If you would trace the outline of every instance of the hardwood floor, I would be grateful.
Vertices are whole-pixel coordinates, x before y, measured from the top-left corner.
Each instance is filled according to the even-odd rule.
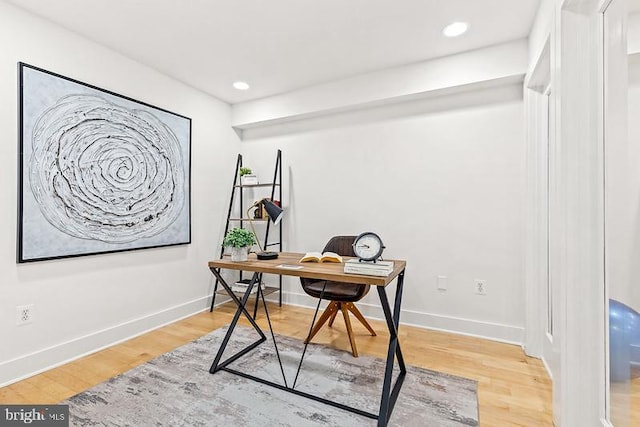
[[[540,361],[526,356],[520,347],[486,340],[401,325],[399,332],[406,363],[412,365],[473,379],[478,381],[480,426],[543,426],[552,425],[551,383]],[[234,309],[231,304],[219,307],[212,313],[204,312],[22,381],[0,389],[0,403],[46,404],[58,402],[208,333],[231,322]],[[275,333],[305,339],[313,310],[298,307],[270,305],[269,309]],[[371,319],[371,324],[379,335],[373,338],[359,322],[352,322],[360,355],[366,354],[385,358],[388,335],[385,323]],[[350,346],[343,321],[337,318],[332,328],[324,327],[314,338],[313,343],[324,343],[350,352]],[[261,310],[257,322],[266,327],[266,319]]]

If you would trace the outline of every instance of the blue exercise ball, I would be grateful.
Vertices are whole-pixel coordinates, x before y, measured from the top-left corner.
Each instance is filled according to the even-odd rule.
[[[610,380],[616,382],[629,381],[631,376],[631,369],[630,367],[632,359],[631,344],[640,345],[640,314],[628,306],[616,300],[609,299],[609,316],[610,370]]]

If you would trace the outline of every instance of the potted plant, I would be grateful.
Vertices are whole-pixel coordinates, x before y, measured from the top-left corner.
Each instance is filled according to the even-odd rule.
[[[258,180],[256,175],[254,175],[251,168],[245,167],[241,167],[239,173],[242,185],[253,185],[258,184]]]
[[[227,247],[231,247],[231,261],[247,261],[248,257],[248,252],[251,246],[256,242],[254,234],[250,231],[242,228],[236,227],[229,231],[226,235],[223,241],[223,246]]]

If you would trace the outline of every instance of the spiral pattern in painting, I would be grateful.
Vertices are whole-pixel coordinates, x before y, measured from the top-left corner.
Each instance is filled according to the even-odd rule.
[[[126,243],[153,236],[167,229],[178,217],[183,208],[185,173],[178,139],[169,127],[152,114],[140,109],[129,109],[96,96],[72,95],[62,98],[39,117],[33,129],[32,142],[33,150],[29,166],[31,190],[46,220],[61,231],[77,238],[103,241],[109,243]]]

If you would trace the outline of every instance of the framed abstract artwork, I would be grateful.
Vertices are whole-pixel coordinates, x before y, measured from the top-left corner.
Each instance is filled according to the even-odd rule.
[[[115,93],[23,63],[19,63],[19,138],[18,263],[175,245],[189,244],[191,240],[190,211],[190,169],[191,119]]]

